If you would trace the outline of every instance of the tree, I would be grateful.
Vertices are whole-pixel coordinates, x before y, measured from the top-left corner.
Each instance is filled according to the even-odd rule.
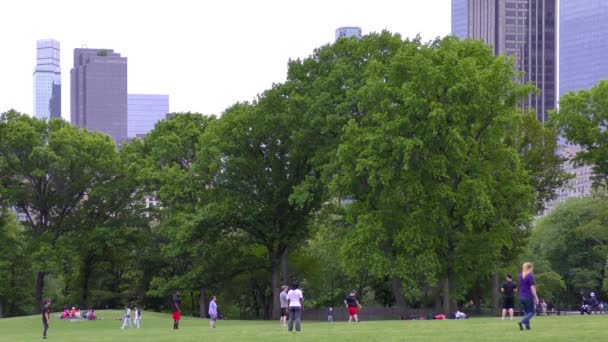
[[[43,294],[45,277],[48,273],[53,271],[58,263],[59,254],[56,250],[58,241],[67,233],[88,226],[92,220],[99,224],[111,219],[129,198],[130,187],[126,183],[118,153],[111,139],[103,134],[79,130],[62,120],[58,119],[48,121],[31,118],[14,111],[9,111],[0,116],[0,172],[3,176],[0,182],[0,196],[5,204],[18,210],[26,216],[25,226],[30,237],[36,275],[35,300],[35,311],[39,312]]]
[[[594,181],[596,185],[605,185],[608,180],[608,132],[606,128],[606,120],[608,120],[608,80],[603,80],[589,90],[581,90],[577,92],[570,92],[562,96],[560,100],[560,108],[552,114],[552,123],[563,135],[570,142],[579,146],[583,149],[575,157],[575,162],[593,165]]]
[[[287,271],[280,266],[286,264],[289,251],[304,244],[309,235],[307,222],[310,214],[319,204],[319,182],[311,163],[316,144],[309,120],[298,111],[299,99],[290,97],[290,85],[277,85],[261,95],[254,104],[237,104],[226,110],[221,119],[213,123],[205,133],[200,147],[198,165],[199,173],[208,175],[208,187],[217,193],[218,206],[223,210],[225,225],[246,234],[251,244],[265,248],[268,268],[271,274],[270,284],[271,296],[266,306],[265,318],[277,316],[279,307],[278,298],[281,283],[281,271],[286,275]]]
[[[528,175],[515,148],[506,143],[508,137],[520,133],[522,118],[515,108],[519,100],[530,91],[530,87],[515,84],[511,62],[502,57],[494,57],[489,48],[478,42],[468,41],[460,42],[450,37],[424,45],[417,41],[405,41],[392,59],[385,63],[372,61],[365,70],[366,84],[358,92],[363,95],[357,107],[367,114],[360,120],[351,120],[346,127],[338,151],[332,186],[335,195],[340,198],[349,197],[355,202],[347,207],[354,227],[345,250],[350,251],[352,259],[362,260],[371,274],[396,276],[403,281],[407,297],[414,300],[421,295],[414,290],[421,288],[420,283],[435,284],[441,278],[444,312],[454,311],[453,296],[461,296],[481,274],[492,274],[503,252],[515,250],[524,235],[522,228],[530,223],[535,199]]]
[[[3,209],[0,213],[0,274],[3,274],[0,278],[0,318],[7,316],[14,316],[29,313],[29,308],[33,299],[30,289],[33,284],[33,279],[31,276],[31,260],[28,255],[27,250],[27,242],[23,227],[17,220],[13,213]]]
[[[603,276],[602,271],[606,263],[608,236],[608,203],[604,195],[599,194],[595,197],[580,199],[572,199],[559,206],[550,214],[538,220],[532,232],[529,245],[531,253],[537,255],[548,262],[551,270],[562,277],[566,286],[565,300],[572,304],[579,302],[581,293],[600,289]]]

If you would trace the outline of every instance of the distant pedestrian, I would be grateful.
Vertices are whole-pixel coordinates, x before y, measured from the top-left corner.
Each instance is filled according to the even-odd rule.
[[[289,316],[288,331],[293,331],[293,326],[295,321],[296,331],[301,331],[301,318],[303,307],[303,302],[304,300],[302,291],[299,288],[299,284],[294,283],[291,290],[287,293],[287,297],[289,310]]]
[[[334,313],[333,311],[333,307],[329,307],[328,310],[328,322],[333,322],[334,320],[334,316],[333,318]]]
[[[49,327],[50,317],[50,310],[51,300],[47,298],[44,303],[42,310],[42,314],[43,332],[43,339],[47,339],[47,332]]]
[[[506,281],[502,284],[501,291],[503,294],[503,299],[502,320],[506,319],[505,318],[507,313],[509,314],[511,320],[515,319],[514,318],[514,308],[515,306],[514,293],[517,292],[517,285],[513,282],[511,274],[506,274]]]
[[[287,319],[289,310],[288,306],[287,295],[289,288],[288,286],[284,285],[283,287],[282,285],[282,290],[279,296],[280,302],[280,311],[281,309],[280,324],[284,327],[288,326],[287,325]]]
[[[599,308],[599,304],[600,304],[598,299],[596,296],[595,292],[590,292],[590,297],[589,304],[591,313],[594,313],[594,311],[597,315],[600,311]]]
[[[141,316],[141,312],[137,305],[134,308],[134,324],[137,329],[141,328],[140,327]]]
[[[179,329],[179,325],[181,318],[181,307],[180,292],[178,289],[173,296],[172,299],[172,315],[174,322],[173,330],[177,330]]]
[[[525,325],[526,330],[531,330],[530,321],[535,313],[535,307],[539,302],[535,284],[535,279],[533,274],[534,268],[533,263],[527,262],[522,265],[522,272],[519,276],[519,298],[524,310],[524,317],[518,324],[520,330],[523,330]]]
[[[211,296],[211,303],[210,301],[208,313],[210,318],[210,325],[212,328],[216,328],[216,324],[218,317],[218,309],[215,296]]]
[[[349,318],[348,323],[352,322],[353,318],[356,322],[359,322],[358,313],[358,309],[360,309],[361,305],[358,300],[356,296],[357,296],[357,292],[358,291],[354,290],[344,299],[344,303],[348,310],[349,314]]]
[[[132,328],[131,317],[131,309],[128,305],[126,306],[125,307],[125,313],[123,317],[121,328],[122,329],[124,330],[126,327],[131,328]]]

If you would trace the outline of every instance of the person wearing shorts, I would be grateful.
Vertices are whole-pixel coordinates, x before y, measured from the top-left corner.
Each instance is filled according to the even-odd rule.
[[[280,324],[284,327],[288,326],[287,325],[287,319],[289,310],[288,305],[287,294],[289,290],[288,286],[284,285],[280,294],[280,301],[281,311]]]
[[[180,296],[180,292],[181,291],[177,290],[172,298],[172,315],[174,322],[174,330],[178,330],[179,329],[179,325],[181,318],[181,308],[180,310],[181,303]]]
[[[353,321],[353,319],[357,322],[359,322],[358,315],[358,310],[361,306],[356,296],[358,292],[354,290],[344,299],[344,303],[348,310],[349,314],[349,323]]]
[[[211,303],[210,301],[208,313],[210,318],[210,324],[211,328],[216,328],[216,324],[218,316],[218,310],[215,296],[211,296]]]
[[[514,318],[514,314],[515,300],[514,293],[517,292],[517,285],[513,282],[511,274],[506,274],[506,281],[502,284],[501,291],[503,294],[503,299],[502,320],[506,319],[505,318],[508,311],[511,320],[515,319]]]

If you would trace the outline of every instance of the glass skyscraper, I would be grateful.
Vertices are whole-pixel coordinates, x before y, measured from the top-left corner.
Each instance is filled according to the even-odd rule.
[[[57,40],[48,39],[37,41],[37,63],[33,73],[34,85],[34,108],[33,106],[34,115],[38,118],[57,118],[61,117],[61,81],[60,58],[60,44]]]
[[[122,56],[110,49],[89,49],[79,48],[74,50],[74,66],[71,70],[71,123],[77,127],[105,133],[112,137],[117,144],[121,144],[127,137],[127,58]]]
[[[559,40],[560,44],[559,77],[559,95],[561,96],[570,91],[577,91],[583,89],[590,89],[601,80],[608,79],[608,0],[560,0],[560,31]]]
[[[483,40],[487,44],[492,45],[496,54],[502,54],[514,57],[515,69],[522,74],[521,83],[532,82],[540,90],[538,94],[531,95],[524,100],[524,107],[536,109],[538,120],[544,123],[547,119],[548,110],[555,108],[556,100],[556,81],[557,77],[556,58],[556,0],[452,0],[452,34],[464,39],[466,38]]]
[[[359,39],[362,37],[362,31],[361,27],[341,27],[335,30],[335,40],[337,40],[340,38],[346,38],[355,37]]]
[[[169,112],[169,95],[134,94],[128,94],[128,138],[142,137],[149,133],[154,127],[156,123],[166,118],[166,116]]]

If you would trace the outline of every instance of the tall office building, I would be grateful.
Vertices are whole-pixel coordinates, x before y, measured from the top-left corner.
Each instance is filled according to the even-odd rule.
[[[169,111],[169,95],[130,94],[128,94],[128,137],[131,138],[144,136],[152,130],[157,122],[164,120]]]
[[[104,49],[74,49],[74,66],[71,72],[71,123],[80,128],[103,132],[112,137],[118,145],[127,137],[127,58],[112,50]]]
[[[559,97],[570,91],[577,91],[583,89],[590,89],[601,80],[608,78],[608,0],[561,0],[559,14],[560,22],[559,48],[560,52],[559,67]]]
[[[452,33],[463,39],[469,38],[482,40],[493,47],[496,54],[503,54],[514,57],[515,63],[515,69],[522,74],[520,81],[523,83],[532,82],[539,88],[540,92],[534,95],[530,95],[524,102],[524,107],[536,109],[538,120],[544,123],[547,119],[547,111],[554,108],[556,103],[556,0],[452,0]]]
[[[33,99],[34,103],[33,109],[34,115],[38,118],[57,118],[61,117],[61,81],[60,58],[60,42],[51,39],[37,40],[37,62],[33,73],[34,89]]]
[[[361,27],[339,27],[335,32],[335,40],[337,40],[340,38],[346,38],[355,37],[359,40],[362,36],[362,31]]]

